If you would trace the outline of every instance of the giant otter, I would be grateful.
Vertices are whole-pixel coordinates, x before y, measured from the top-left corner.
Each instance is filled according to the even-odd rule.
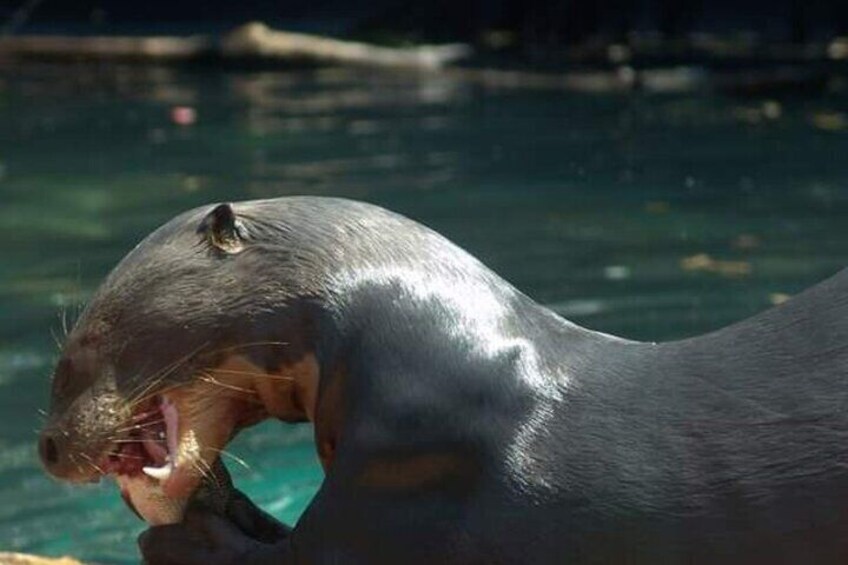
[[[336,563],[340,564],[643,563],[845,563],[848,558],[848,279],[846,271],[757,316],[708,335],[667,343],[639,343],[580,328],[534,302],[442,236],[410,220],[375,206],[341,199],[296,197],[201,207],[182,214],[148,236],[107,276],[70,333],[55,371],[49,420],[39,440],[45,468],[58,478],[83,482],[107,474],[153,477],[167,496],[183,500],[194,492],[226,443],[240,430],[267,418],[314,422],[316,448],[326,475],[320,490],[294,529],[281,528],[274,540],[256,540],[214,513],[191,511],[182,523],[152,527],[139,540],[148,563]]]

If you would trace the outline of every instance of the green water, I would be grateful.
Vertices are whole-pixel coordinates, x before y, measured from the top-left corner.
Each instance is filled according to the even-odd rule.
[[[34,442],[63,325],[118,259],[149,231],[183,209],[208,202],[301,194],[340,195],[379,203],[431,225],[465,247],[527,293],[582,325],[639,339],[669,339],[707,331],[766,308],[778,293],[792,294],[848,264],[848,117],[848,94],[836,91],[812,97],[770,101],[709,96],[581,95],[551,90],[489,89],[454,78],[357,73],[341,71],[226,73],[208,70],[34,65],[0,68],[0,506],[0,549],[76,556],[108,563],[135,562],[134,538],[143,526],[124,506],[112,484],[71,488],[44,477],[36,458]],[[295,521],[321,480],[309,430],[269,423],[239,437],[232,449],[250,468],[230,464],[239,486],[279,518]],[[197,109],[197,123],[182,127],[171,122],[170,109],[181,104]],[[707,269],[684,269],[682,259],[708,253]]]

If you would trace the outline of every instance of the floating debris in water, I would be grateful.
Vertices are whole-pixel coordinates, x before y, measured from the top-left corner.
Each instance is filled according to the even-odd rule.
[[[848,116],[842,112],[822,111],[813,114],[810,119],[813,126],[821,130],[828,131],[841,131],[848,128]]]
[[[701,253],[684,258],[680,262],[680,266],[683,270],[692,272],[701,271],[715,273],[727,277],[741,277],[750,275],[753,269],[748,261],[741,261],[718,260],[705,253]]]
[[[734,238],[731,244],[733,248],[743,250],[751,250],[757,248],[761,245],[761,240],[757,235],[743,233]]]
[[[631,271],[629,267],[622,265],[609,265],[604,268],[604,277],[609,280],[623,280],[628,279],[631,275]]]
[[[837,60],[848,59],[848,37],[838,37],[831,42],[828,46],[827,52],[829,57]]]
[[[612,44],[607,47],[607,57],[610,62],[614,64],[622,64],[628,62],[632,57],[632,53],[629,46],[622,44]]]
[[[198,191],[202,188],[202,181],[200,177],[192,175],[186,175],[182,180],[182,186],[183,190],[190,193]]]
[[[753,125],[761,124],[766,122],[775,121],[783,116],[783,107],[781,103],[775,100],[765,100],[760,105],[752,107],[741,107],[734,109],[733,113],[737,120]]]
[[[171,109],[170,115],[171,121],[175,124],[182,126],[187,126],[195,124],[197,120],[197,112],[193,107],[185,106],[176,106]]]
[[[664,214],[670,212],[670,203],[663,201],[650,201],[645,204],[645,209],[648,213],[657,214]]]
[[[774,100],[767,100],[762,103],[761,108],[762,114],[766,119],[771,120],[776,120],[782,116],[783,112],[782,105],[778,102]]]
[[[769,300],[772,305],[777,305],[782,304],[790,299],[791,295],[784,293],[779,292],[769,293]]]

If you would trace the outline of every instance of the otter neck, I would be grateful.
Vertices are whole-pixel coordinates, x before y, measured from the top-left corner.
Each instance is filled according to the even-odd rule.
[[[609,343],[630,343],[623,340],[588,330],[571,323],[538,304],[480,265],[475,271],[440,271],[424,272],[417,270],[381,271],[339,294],[346,297],[335,315],[337,334],[332,357],[346,359],[356,366],[357,379],[370,379],[368,374],[395,372],[394,378],[435,379],[434,375],[456,372],[456,384],[482,367],[492,366],[485,378],[523,383],[542,392],[553,392],[563,386],[582,360],[594,355],[597,349]]]

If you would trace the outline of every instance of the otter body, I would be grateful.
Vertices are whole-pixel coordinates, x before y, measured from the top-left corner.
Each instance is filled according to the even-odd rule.
[[[844,563],[848,556],[848,388],[843,381],[848,361],[848,272],[844,271],[786,303],[743,322],[704,336],[664,344],[638,343],[579,328],[532,301],[449,241],[419,224],[374,206],[338,199],[302,197],[204,207],[179,216],[149,236],[108,276],[70,335],[55,375],[51,418],[41,438],[41,454],[50,473],[69,480],[88,480],[104,471],[137,475],[139,469],[113,465],[117,440],[142,405],[163,397],[178,408],[179,425],[168,431],[168,455],[161,488],[173,497],[190,495],[236,431],[268,417],[314,423],[316,448],[327,475],[320,490],[295,528],[271,544],[235,534],[223,523],[201,529],[202,516],[180,525],[152,528],[141,539],[142,552],[149,563],[224,563],[234,559],[273,563]]]

